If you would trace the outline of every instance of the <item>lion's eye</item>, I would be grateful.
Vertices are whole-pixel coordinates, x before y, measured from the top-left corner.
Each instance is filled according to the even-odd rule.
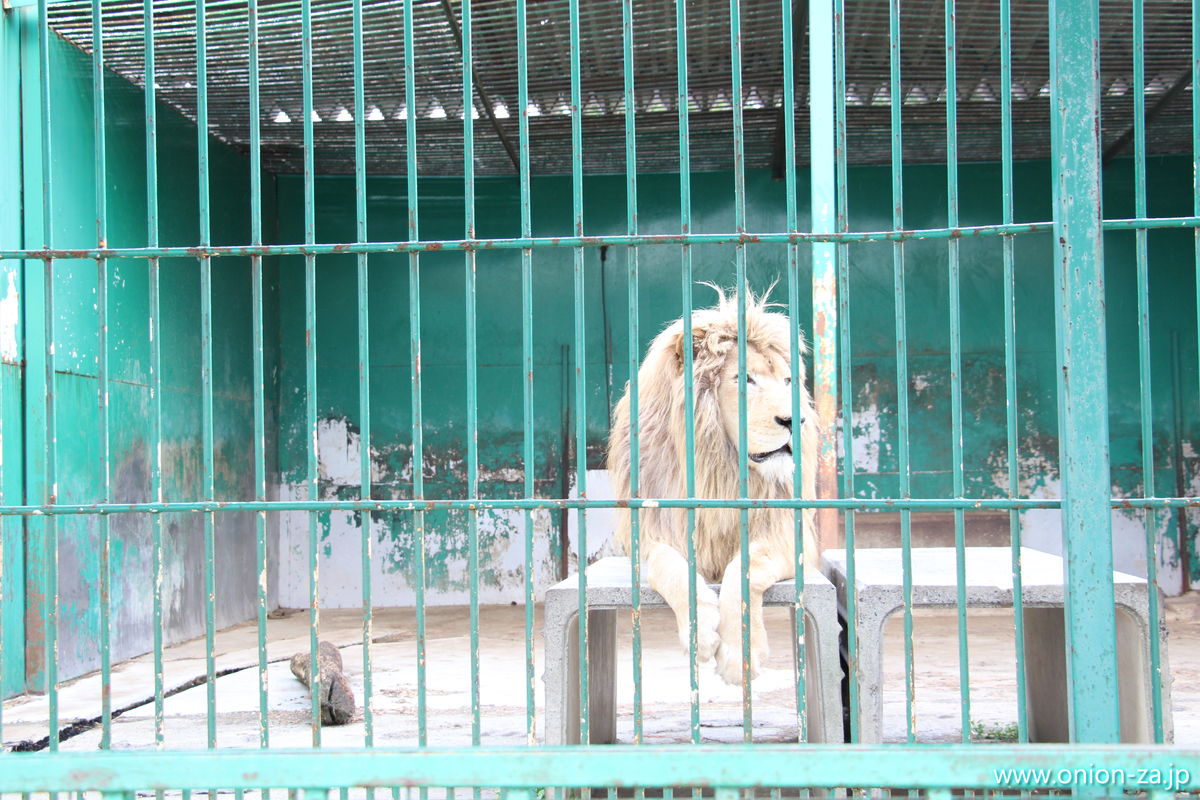
[[[792,382],[792,378],[788,375],[785,379],[785,384],[789,386]]]
[[[746,380],[747,385],[754,385],[757,383],[756,382],[752,376],[747,375]]]

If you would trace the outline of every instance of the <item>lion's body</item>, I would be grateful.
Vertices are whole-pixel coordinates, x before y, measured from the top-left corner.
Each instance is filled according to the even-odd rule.
[[[811,403],[800,364],[799,407],[794,407],[790,379],[791,333],[787,316],[769,311],[760,298],[747,301],[747,373],[751,376],[747,402],[747,439],[750,452],[764,461],[749,464],[748,497],[778,500],[795,496],[791,453],[782,454],[781,435],[790,445],[798,437],[801,455],[802,497],[813,497],[816,449]],[[737,432],[737,319],[735,302],[722,296],[718,306],[693,312],[694,498],[734,499],[739,496]],[[649,498],[687,498],[685,394],[682,320],[675,320],[652,343],[638,373],[639,468],[637,496]],[[687,510],[648,508],[639,513],[639,541],[648,583],[676,610],[682,640],[687,627],[686,582]],[[758,608],[752,638],[758,656],[766,657],[765,630],[761,632],[761,594],[769,584],[795,576],[796,513],[787,509],[753,509],[748,513],[751,556],[752,611]],[[699,509],[695,511],[696,570],[702,582],[736,586],[740,575],[740,512],[736,509]],[[718,630],[706,641],[706,628],[717,626],[715,597],[705,584],[700,598],[701,658],[721,647],[725,663],[736,657],[740,667],[740,638],[735,652],[729,637],[740,637],[740,603],[722,602]],[[628,388],[614,410],[607,465],[617,498],[631,497],[630,442],[630,394]],[[805,562],[816,563],[812,533],[812,511],[802,513]],[[619,512],[616,537],[627,553],[631,551],[631,513]],[[734,682],[734,663],[718,664],[725,679]],[[794,438],[791,427],[793,410],[802,421]],[[726,607],[736,606],[737,620],[727,619]]]

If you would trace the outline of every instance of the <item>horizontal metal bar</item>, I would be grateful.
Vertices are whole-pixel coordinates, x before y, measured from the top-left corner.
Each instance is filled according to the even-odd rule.
[[[1054,229],[1049,221],[978,226],[880,231],[815,233],[811,232],[605,235],[556,237],[482,238],[473,239],[276,245],[197,246],[67,249],[0,249],[0,260],[151,258],[206,258],[227,257],[390,253],[505,249],[598,247],[605,246],[798,244],[806,243],[931,240],[1047,233]],[[1200,216],[1185,217],[1112,219],[1104,222],[1104,230],[1125,230],[1171,228],[1200,228]]]
[[[1194,790],[1200,787],[1200,749],[1159,746],[1073,745],[988,745],[925,745],[919,748],[843,745],[721,745],[692,745],[518,748],[326,749],[316,758],[310,750],[239,750],[170,752],[158,751],[13,754],[5,757],[5,790],[10,792],[61,791],[133,791],[201,789],[214,786],[229,789],[377,786],[439,786],[452,774],[458,787],[520,788],[552,785],[568,787],[648,787],[682,785],[729,787],[799,787],[1028,788],[1112,784],[1101,776],[1123,769],[1125,778],[1120,788]],[[1153,787],[1135,783],[1140,770],[1157,770],[1165,778]]]
[[[962,509],[970,510],[1053,509],[1061,507],[1062,499],[967,499],[963,498],[905,499],[876,498],[868,499],[831,498],[827,499],[765,499],[637,498],[625,500],[596,500],[543,498],[521,499],[479,499],[452,500],[373,500],[287,501],[214,501],[107,504],[0,505],[0,516],[27,515],[39,516],[98,515],[125,513],[200,513],[224,511],[282,512],[287,511],[362,511],[517,510],[692,508],[750,509],[755,508],[792,509],[827,508],[847,510],[890,511],[898,510],[927,511]],[[1200,508],[1200,497],[1164,497],[1160,498],[1111,498],[1110,507],[1124,509],[1151,508]]]

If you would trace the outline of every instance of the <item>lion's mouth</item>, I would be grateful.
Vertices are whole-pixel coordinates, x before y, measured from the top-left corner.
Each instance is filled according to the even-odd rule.
[[[763,453],[749,455],[750,460],[756,463],[761,463],[771,458],[779,456],[792,456],[792,450],[790,442],[774,450]]]

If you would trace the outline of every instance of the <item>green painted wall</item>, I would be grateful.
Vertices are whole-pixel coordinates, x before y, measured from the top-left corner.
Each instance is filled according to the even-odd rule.
[[[65,503],[96,502],[103,496],[99,426],[97,267],[93,261],[55,261],[55,314],[58,501]],[[109,341],[112,501],[149,501],[152,431],[149,325],[149,268],[145,260],[117,259],[109,262]],[[194,259],[168,259],[160,262],[163,410],[162,480],[167,501],[202,497],[200,350],[200,270]],[[248,258],[213,261],[215,479],[217,497],[253,500],[250,271]],[[90,248],[96,245],[91,58],[57,38],[51,40],[54,247]],[[122,78],[105,73],[106,104],[108,240],[115,247],[145,246],[147,233],[145,129],[142,92]],[[98,667],[100,517],[59,518],[60,677],[67,678]],[[147,651],[152,641],[151,520],[144,516],[118,515],[111,517],[113,660]],[[172,108],[158,106],[158,169],[160,240],[164,246],[198,242],[198,188],[195,126]],[[163,516],[166,557],[164,597],[167,637],[175,641],[203,632],[203,517],[177,514]],[[227,626],[253,614],[255,591],[253,517],[247,514],[217,515],[218,623]],[[215,244],[249,242],[249,160],[211,139],[212,236]],[[36,92],[35,41],[25,38],[24,110],[25,241],[33,247],[42,242],[40,150]],[[44,468],[44,437],[38,398],[44,397],[44,366],[31,360],[25,378],[26,449],[34,475]],[[41,263],[26,269],[22,327],[31,353],[41,353]],[[44,550],[32,547],[26,569],[31,582],[26,618],[36,650]],[[41,486],[26,480],[26,501],[41,502]],[[273,289],[267,294],[267,324],[273,327],[276,302]],[[28,542],[40,541],[41,522],[27,521]],[[5,424],[22,416],[5,405]],[[20,12],[29,26],[35,19],[27,8]]]
[[[850,248],[857,487],[864,497],[897,493],[895,343],[891,244],[861,244]],[[1200,481],[1195,318],[1192,237],[1186,230],[1150,233],[1153,385],[1158,493],[1175,493],[1174,398],[1182,398],[1185,484]],[[965,447],[968,497],[1000,496],[1006,481],[1001,242],[992,238],[961,241]],[[480,459],[484,495],[519,495],[521,459],[520,251],[480,251],[477,262]],[[944,496],[950,493],[950,423],[947,243],[929,241],[905,245],[914,496]],[[464,256],[459,252],[421,256],[427,482],[430,497],[461,496],[465,483],[465,357]],[[1016,238],[1021,475],[1024,492],[1057,495],[1052,254],[1049,234]],[[370,259],[372,450],[382,496],[410,496],[410,387],[407,256],[382,254]],[[541,250],[535,256],[534,316],[536,474],[540,495],[562,496],[563,349],[573,343],[572,252]],[[1113,233],[1107,243],[1114,492],[1141,491],[1133,233]],[[602,268],[599,249],[586,250],[589,462],[600,468],[608,410],[626,380],[626,253],[612,247]],[[353,438],[358,419],[354,256],[318,258],[318,415],[328,423],[344,421]],[[284,486],[302,483],[305,458],[304,414],[303,260],[285,258],[281,271],[280,468]],[[680,308],[679,249],[641,247],[641,351]],[[462,181],[430,178],[420,185],[420,232],[423,239],[462,238]],[[858,230],[890,229],[890,173],[884,168],[858,168],[850,171],[851,224]],[[316,181],[317,239],[328,243],[354,240],[353,180],[329,176]],[[942,226],[946,219],[944,167],[906,168],[905,223],[911,228]],[[478,181],[478,236],[516,236],[520,230],[516,180],[490,179]],[[961,222],[972,225],[1000,222],[1000,172],[998,164],[963,165]],[[399,241],[407,237],[404,180],[379,177],[368,182],[370,239]],[[1181,158],[1150,160],[1151,215],[1190,214],[1190,164]],[[593,235],[624,232],[624,178],[592,177],[585,182],[585,230]],[[696,232],[726,232],[733,228],[731,174],[706,174],[693,177]],[[639,226],[644,234],[678,231],[677,177],[654,175],[640,178]],[[533,182],[534,235],[568,235],[571,229],[570,179],[541,177]],[[462,520],[437,520],[431,524],[441,541],[430,565],[434,585],[451,592],[464,588]],[[747,177],[749,229],[785,230],[785,187],[757,171]],[[1050,219],[1049,166],[1028,162],[1016,168],[1016,219]],[[280,176],[279,241],[302,241],[302,180],[295,176]],[[750,283],[760,290],[786,275],[786,247],[759,244],[749,250]],[[732,247],[694,247],[695,278],[731,286],[734,272]],[[1106,215],[1132,216],[1131,163],[1125,159],[1107,170]],[[411,533],[402,522],[382,534],[400,545],[394,569],[402,580]],[[323,495],[356,496],[357,472],[340,479],[323,474]],[[497,586],[519,576],[501,556],[485,569],[484,581]],[[504,550],[488,536],[520,535],[512,524],[485,526],[484,552]],[[1178,334],[1181,387],[1172,385],[1171,337]],[[692,302],[707,305],[712,290],[697,286]],[[805,329],[812,314],[806,298],[801,311]],[[612,365],[606,363],[605,336],[611,337]]]
[[[20,288],[23,278],[22,263],[0,260],[0,468],[0,493],[6,503],[22,500],[24,471],[22,445],[21,382],[22,342],[20,336]],[[0,682],[0,698],[13,694],[24,687],[24,542],[22,521],[18,518],[0,518]],[[0,247],[21,246],[20,148],[13,146],[0,147]],[[0,80],[0,142],[20,142],[20,86],[15,80]],[[12,14],[0,13],[0,75],[20,75],[19,29]]]
[[[1194,259],[1189,231],[1151,232],[1153,396],[1158,494],[1200,490]],[[859,493],[882,497],[896,493],[896,403],[891,244],[851,247],[855,452]],[[481,491],[487,496],[517,496],[521,485],[520,257],[517,251],[482,251],[477,257]],[[427,495],[460,496],[464,486],[465,360],[464,256],[432,252],[421,257]],[[967,478],[970,497],[1001,495],[1005,469],[1000,241],[961,241]],[[95,263],[62,261],[55,263],[59,498],[66,503],[100,499]],[[933,497],[949,493],[948,290],[944,241],[906,244],[914,494]],[[407,258],[383,254],[370,257],[372,448],[378,497],[407,497],[412,490]],[[1051,241],[1044,235],[1016,239],[1021,475],[1025,493],[1057,494]],[[109,265],[113,500],[149,498],[150,426],[147,265],[122,259]],[[321,496],[357,496],[357,407],[355,257],[318,257],[318,402],[322,433]],[[201,493],[199,267],[192,259],[163,261],[164,479],[167,500],[195,499]],[[561,467],[575,400],[562,378],[573,367],[572,253],[542,249],[535,254],[535,473],[539,495],[555,497],[571,491]],[[217,497],[252,498],[249,264],[242,258],[214,261],[214,358]],[[303,258],[267,259],[268,469],[279,497],[300,493],[305,464]],[[0,265],[0,303],[19,298],[15,351],[0,361],[5,496],[40,502],[44,472],[41,412],[40,263]],[[95,245],[90,59],[56,39],[52,51],[56,247]],[[22,81],[0,80],[0,125],[9,133],[19,103],[23,150],[0,153],[3,186],[24,185],[24,196],[0,195],[0,239],[40,245],[40,137],[33,39],[17,47],[16,28],[33,20],[27,9],[2,17],[0,60],[7,78],[18,59]],[[589,462],[601,466],[609,409],[627,378],[625,250],[586,250]],[[1106,236],[1114,489],[1140,492],[1133,233]],[[146,242],[142,96],[135,87],[111,75],[107,79],[109,242],[120,247]],[[99,520],[82,517],[61,520],[61,673],[65,678],[96,666]],[[122,515],[112,518],[116,659],[146,650],[150,639],[150,520]],[[194,125],[160,106],[159,187],[163,244],[195,245],[198,208]],[[5,522],[4,692],[20,689],[21,572],[29,577],[28,638],[37,641],[38,587],[45,556],[40,519]],[[169,633],[179,639],[202,630],[202,520],[192,514],[166,516]],[[253,600],[253,519],[244,515],[218,515],[218,621],[225,625],[251,616]],[[215,141],[211,143],[213,234],[217,244],[249,241],[248,161]],[[641,248],[641,350],[680,309],[679,250],[668,246]],[[484,514],[484,598],[504,600],[521,584],[520,516]],[[464,596],[466,540],[462,516],[429,515],[432,599],[448,603]],[[425,240],[462,237],[462,181],[432,178],[421,182],[421,235]],[[412,532],[406,515],[376,521],[381,597],[404,599]],[[362,533],[354,515],[321,515],[325,555],[342,568],[322,572],[326,587],[357,599],[357,553],[343,555]],[[321,177],[316,189],[318,241],[341,242],[354,239],[354,186],[349,178]],[[852,226],[864,230],[890,228],[890,176],[885,168],[851,170]],[[280,175],[266,181],[264,212],[270,241],[302,241],[302,180]],[[906,168],[905,223],[917,229],[945,224],[944,168]],[[517,183],[510,178],[478,182],[478,236],[516,236],[519,230]],[[693,176],[694,231],[725,232],[733,229],[732,175],[720,173]],[[1190,162],[1161,157],[1150,161],[1151,215],[1190,214]],[[968,225],[999,222],[1000,170],[994,163],[963,166],[962,223]],[[406,238],[405,180],[374,177],[368,184],[371,240]],[[597,175],[584,184],[588,233],[620,233],[624,226],[624,177]],[[676,175],[642,176],[639,223],[645,234],[678,231]],[[533,181],[534,235],[570,234],[570,180],[549,176]],[[784,186],[755,171],[746,179],[750,230],[783,230]],[[1049,166],[1030,162],[1016,170],[1017,220],[1049,219]],[[761,290],[786,274],[786,246],[758,245],[749,248],[751,284]],[[1131,216],[1132,164],[1123,159],[1106,171],[1106,216]],[[695,279],[732,284],[734,248],[694,247]],[[302,515],[272,515],[284,571],[303,554]],[[538,556],[543,576],[557,563],[558,515],[538,515]],[[710,303],[711,290],[695,286],[693,304]],[[1173,543],[1176,521],[1161,516],[1163,533]],[[801,285],[808,281],[808,248],[802,248]]]

